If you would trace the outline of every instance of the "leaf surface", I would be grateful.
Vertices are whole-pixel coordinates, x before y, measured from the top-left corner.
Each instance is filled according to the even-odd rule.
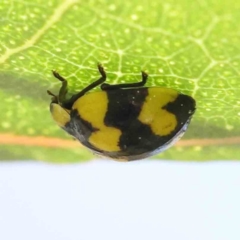
[[[9,1],[2,0],[0,6],[1,19],[0,46],[0,110],[1,114],[0,129],[0,159],[38,159],[57,162],[73,162],[88,159],[92,156],[54,124],[49,113],[50,98],[46,93],[47,88],[56,93],[60,86],[50,73],[54,68],[69,80],[69,93],[75,93],[99,77],[96,66],[99,62],[103,64],[108,74],[108,83],[134,82],[139,80],[141,70],[147,71],[149,75],[148,86],[165,86],[193,96],[197,102],[197,111],[187,132],[181,141],[175,146],[157,157],[164,159],[199,160],[240,159],[240,73],[240,36],[240,3],[232,0],[226,1],[203,0],[195,1],[182,0],[156,1],[136,0],[125,2],[115,0],[107,1],[79,1],[75,0],[55,1]],[[64,139],[66,146],[57,142]],[[26,137],[24,142],[21,137]],[[47,147],[45,141],[50,144]]]

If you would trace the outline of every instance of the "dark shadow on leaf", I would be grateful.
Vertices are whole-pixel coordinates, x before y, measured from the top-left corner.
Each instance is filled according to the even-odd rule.
[[[5,93],[9,93],[9,95],[19,95],[22,97],[26,98],[30,98],[37,101],[42,101],[46,102],[50,99],[46,92],[48,88],[46,81],[41,81],[41,79],[34,79],[34,81],[30,81],[27,79],[22,78],[18,76],[13,76],[15,75],[1,73],[0,76],[1,81],[0,82],[0,89],[4,91]],[[41,82],[46,85],[40,85]]]

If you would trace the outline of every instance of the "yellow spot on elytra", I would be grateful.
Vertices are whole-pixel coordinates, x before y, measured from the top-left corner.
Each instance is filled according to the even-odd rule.
[[[178,92],[174,90],[170,89],[160,88],[151,88],[148,90],[149,94],[146,99],[141,112],[138,118],[141,122],[150,126],[154,134],[162,136],[166,136],[168,135],[176,128],[177,124],[177,120],[174,114],[173,114],[162,108],[164,106],[168,103],[174,101],[178,95]]]
[[[120,130],[110,127],[103,127],[105,128],[101,128],[100,131],[94,132],[91,136],[89,140],[89,142],[93,144],[96,147],[102,150],[107,151],[119,151],[120,149],[118,145],[119,135],[120,137],[121,132]]]
[[[94,146],[102,150],[107,151],[119,151],[120,149],[118,143],[121,133],[119,129],[113,127],[109,127],[104,124],[104,118],[106,114],[108,106],[108,100],[106,92],[97,92],[95,93],[91,93],[84,96],[77,100],[73,105],[73,109],[77,109],[81,117],[85,120],[91,123],[93,127],[99,129],[99,130],[92,133],[88,141]]]

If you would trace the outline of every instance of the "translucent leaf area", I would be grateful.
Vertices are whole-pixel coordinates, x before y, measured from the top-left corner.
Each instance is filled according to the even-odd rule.
[[[240,159],[240,24],[240,2],[231,0],[226,1],[206,0],[191,1],[187,0],[148,1],[144,0],[121,1],[115,0],[98,0],[81,1],[73,0],[45,1],[41,0],[29,1],[2,0],[0,4],[0,22],[1,26],[0,37],[0,110],[1,114],[0,129],[0,159],[35,159],[57,162],[74,162],[89,159],[93,156],[54,124],[49,112],[50,97],[46,93],[47,88],[56,93],[60,84],[51,74],[51,69],[56,69],[69,80],[69,93],[75,93],[98,78],[97,63],[102,63],[107,71],[109,83],[135,82],[139,80],[141,69],[149,73],[148,86],[163,86],[176,89],[195,98],[197,102],[197,111],[187,132],[181,141],[169,150],[160,154],[157,158],[176,160],[199,160]]]

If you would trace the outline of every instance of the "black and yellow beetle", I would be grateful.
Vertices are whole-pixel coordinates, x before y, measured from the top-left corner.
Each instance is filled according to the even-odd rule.
[[[101,77],[78,93],[74,95],[69,99],[66,99],[67,87],[67,81],[54,70],[52,75],[62,82],[59,94],[55,95],[48,90],[48,94],[52,96],[52,100],[50,106],[50,110],[53,118],[58,125],[68,133],[73,136],[93,152],[97,154],[119,160],[124,160],[128,161],[142,159],[154,155],[163,151],[168,148],[178,140],[185,132],[195,111],[195,101],[192,97],[180,93],[175,90],[161,87],[143,87],[147,81],[148,75],[142,71],[142,82],[113,85],[104,83],[106,79],[106,74],[103,67],[99,64],[98,67]],[[101,91],[97,92],[87,93],[92,89],[101,84]]]

